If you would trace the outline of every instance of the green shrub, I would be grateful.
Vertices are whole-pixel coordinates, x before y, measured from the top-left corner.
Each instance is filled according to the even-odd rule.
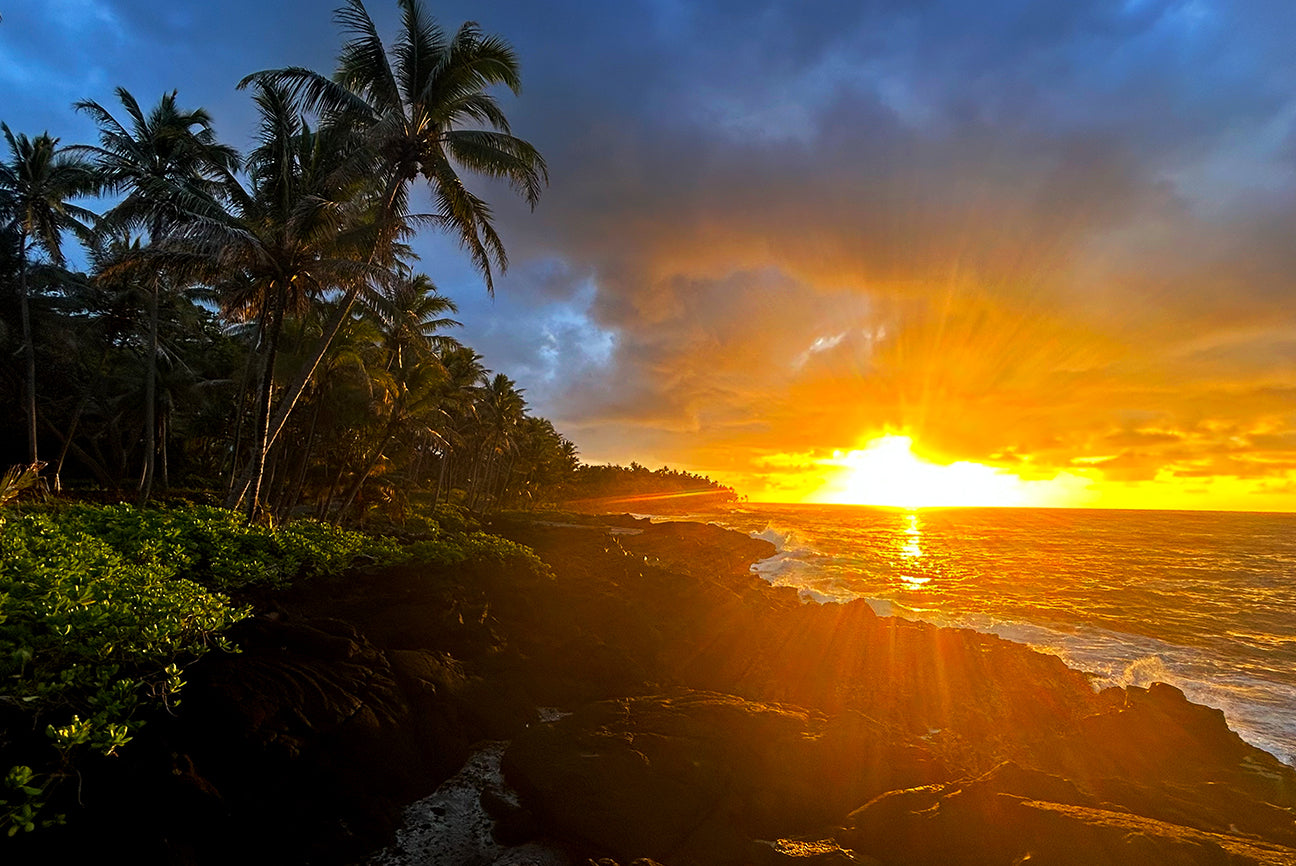
[[[53,790],[88,754],[113,755],[128,743],[149,714],[178,704],[184,667],[213,649],[233,650],[222,632],[251,611],[232,603],[227,592],[281,588],[302,577],[338,574],[359,563],[378,564],[417,560],[453,566],[472,560],[522,560],[534,573],[548,575],[548,567],[528,548],[482,531],[462,509],[442,506],[416,527],[423,540],[403,546],[392,539],[352,532],[312,520],[295,521],[276,528],[247,525],[237,513],[211,506],[197,505],[139,509],[127,505],[77,505],[31,507],[21,514],[0,508],[0,700],[20,708],[49,739],[47,760],[16,764],[0,754],[0,770],[8,769],[0,785],[0,830],[12,834],[61,820],[47,805]]]
[[[41,813],[53,785],[72,772],[84,753],[114,754],[130,740],[148,712],[176,704],[183,666],[214,648],[229,648],[221,633],[249,611],[234,607],[227,597],[177,575],[189,559],[146,532],[135,533],[125,524],[116,524],[117,536],[131,535],[121,550],[88,530],[83,514],[64,522],[56,511],[4,517],[0,537],[0,697],[24,709],[49,737],[53,752],[39,773],[24,765],[9,767],[0,794],[0,827],[10,834],[55,820]]]
[[[297,520],[277,528],[246,524],[238,513],[213,506],[189,505],[180,507],[139,509],[128,505],[95,506],[78,504],[32,512],[48,515],[62,531],[97,538],[131,561],[154,564],[215,590],[232,591],[260,587],[283,587],[297,578],[340,573],[360,559],[375,563],[401,561],[400,545],[389,539],[344,530],[313,520]]]
[[[472,532],[455,535],[449,535],[430,540],[416,542],[406,546],[403,550],[409,559],[439,565],[457,565],[472,560],[489,560],[499,562],[510,560],[520,560],[535,574],[550,576],[550,569],[530,548],[504,538],[483,532]]]
[[[443,531],[456,534],[477,532],[481,530],[481,523],[464,506],[447,503],[439,503],[432,512],[432,517]]]

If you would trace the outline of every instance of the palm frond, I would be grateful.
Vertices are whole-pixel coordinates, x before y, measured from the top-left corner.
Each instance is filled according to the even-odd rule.
[[[43,490],[43,483],[40,478],[40,472],[47,464],[42,461],[29,464],[10,466],[0,477],[0,505],[5,505],[15,500],[26,491],[35,491],[39,492]]]
[[[544,187],[549,179],[546,163],[535,147],[523,140],[507,134],[486,130],[452,130],[445,133],[444,140],[452,157],[466,168],[488,177],[506,179],[512,188],[526,199],[533,210]]]

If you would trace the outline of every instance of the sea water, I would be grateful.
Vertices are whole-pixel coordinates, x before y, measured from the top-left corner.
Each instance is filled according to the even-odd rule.
[[[796,587],[807,601],[867,600],[878,613],[989,632],[1058,655],[1071,666],[1095,674],[1095,685],[1141,685],[1160,680],[1178,686],[1194,701],[1222,709],[1234,731],[1289,763],[1296,763],[1296,514],[981,508],[899,510],[853,506],[742,505],[724,511],[690,515],[770,540],[779,551],[753,569],[773,584]]]

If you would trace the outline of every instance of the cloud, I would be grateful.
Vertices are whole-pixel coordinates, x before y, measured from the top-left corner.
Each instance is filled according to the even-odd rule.
[[[523,65],[524,94],[503,100],[515,131],[542,148],[553,182],[534,215],[502,186],[476,185],[494,205],[514,264],[492,303],[451,243],[420,239],[425,268],[463,306],[464,338],[527,389],[530,404],[578,441],[587,456],[711,470],[762,484],[783,484],[772,455],[849,451],[871,435],[908,431],[928,459],[979,461],[1044,478],[1080,464],[1113,479],[1152,479],[1199,474],[1268,479],[1280,490],[1296,451],[1296,244],[1296,61],[1286,35],[1296,28],[1296,7],[1280,0],[1079,0],[1067,3],[803,0],[639,0],[618,4],[447,1],[433,10],[446,25],[472,18],[515,43]],[[46,22],[21,46],[14,26],[39,17],[20,7],[0,23],[0,52],[13,74],[45,77],[54,100],[111,99],[110,86],[125,83],[141,98],[178,86],[186,103],[208,105],[225,137],[241,145],[251,129],[251,103],[231,85],[249,70],[294,62],[328,71],[340,41],[324,2],[207,4],[102,3],[93,57]],[[50,110],[19,94],[10,126],[52,125]],[[395,4],[369,3],[386,34],[395,24]]]
[[[671,66],[623,88],[635,97],[606,104],[606,81],[560,98],[598,105],[585,124],[549,145],[556,184],[535,218],[508,222],[528,253],[555,256],[595,275],[594,321],[621,334],[604,379],[552,404],[559,417],[582,419],[601,442],[727,463],[755,465],[771,442],[787,451],[854,446],[863,435],[910,429],[937,458],[1030,461],[1044,474],[1110,451],[1134,414],[1156,417],[1161,437],[1104,464],[1110,474],[1192,470],[1171,447],[1205,450],[1256,430],[1290,430],[1292,414],[1272,394],[1292,384],[1293,197],[1275,180],[1292,175],[1290,66],[1255,8],[1162,2],[967,5],[934,3],[798,9],[770,2],[743,13],[717,3],[691,15],[668,53]],[[1200,471],[1285,473],[1285,466],[1216,457]]]

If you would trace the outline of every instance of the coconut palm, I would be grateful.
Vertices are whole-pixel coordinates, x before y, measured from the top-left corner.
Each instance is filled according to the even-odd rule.
[[[33,253],[39,250],[56,266],[63,266],[62,233],[70,230],[84,237],[89,235],[88,223],[96,217],[91,211],[74,204],[72,200],[91,192],[95,189],[94,173],[84,160],[58,146],[59,140],[46,132],[31,140],[24,134],[14,134],[7,125],[0,123],[0,129],[10,150],[10,161],[0,164],[0,201],[3,205],[3,219],[6,229],[16,231],[18,237],[20,318],[26,369],[26,407],[28,434],[28,464],[38,464],[35,347],[32,331],[28,285]]]
[[[535,416],[524,416],[520,427],[517,446],[518,483],[515,489],[510,487],[514,473],[509,474],[501,490],[501,496],[510,496],[529,507],[537,505],[546,494],[553,496],[570,477],[579,461],[576,446],[559,433],[548,419]]]
[[[118,231],[133,228],[146,228],[153,244],[159,244],[174,227],[190,217],[193,197],[217,194],[220,181],[240,163],[236,150],[217,141],[209,114],[203,110],[183,111],[176,105],[177,92],[165,93],[147,116],[129,91],[120,87],[115,91],[126,112],[128,127],[97,102],[87,100],[76,104],[76,109],[91,116],[99,128],[99,146],[80,146],[76,150],[92,158],[97,168],[103,191],[126,194],[122,201],[105,214],[105,224]],[[145,458],[139,486],[140,501],[147,499],[151,491],[156,457],[156,395],[160,280],[151,279],[145,373]]]
[[[65,433],[61,433],[62,447],[53,465],[52,484],[55,491],[60,491],[62,471],[76,436],[78,427],[92,398],[98,391],[106,373],[110,352],[139,330],[138,311],[147,305],[140,299],[148,293],[143,289],[148,280],[140,239],[116,235],[98,237],[88,252],[92,275],[87,281],[70,281],[63,292],[73,306],[85,314],[87,327],[80,329],[63,329],[70,332],[67,337],[78,348],[85,351],[98,346],[85,383],[81,389]]]
[[[384,356],[382,375],[374,379],[384,386],[374,388],[382,407],[373,412],[375,419],[385,417],[387,423],[376,433],[375,444],[360,461],[361,468],[344,498],[340,516],[345,513],[367,479],[387,457],[387,451],[399,438],[406,442],[440,435],[439,430],[448,427],[450,373],[441,362],[441,354],[449,355],[462,347],[456,339],[437,332],[449,327],[457,327],[461,324],[444,314],[457,311],[453,301],[438,294],[436,288],[426,275],[415,275],[406,267],[386,280],[385,292],[372,294],[366,298],[362,308],[366,316],[376,323],[381,338],[378,347]]]
[[[310,128],[283,88],[259,84],[255,97],[261,117],[258,145],[247,160],[250,190],[231,175],[225,178],[224,192],[231,208],[228,213],[211,202],[175,231],[177,242],[164,258],[216,282],[223,312],[228,318],[259,321],[261,372],[254,437],[246,471],[251,487],[233,491],[227,504],[233,508],[246,499],[250,517],[257,512],[263,471],[270,444],[267,433],[277,359],[285,318],[336,289],[358,292],[376,272],[363,262],[364,232],[356,232],[369,203],[364,193],[368,180],[356,167],[354,139],[337,127]]]
[[[439,294],[437,288],[425,274],[414,274],[407,268],[400,268],[385,281],[384,291],[373,293],[365,300],[366,313],[379,322],[382,330],[384,347],[388,354],[388,369],[403,367],[407,361],[428,360],[441,350],[448,350],[457,345],[457,341],[437,332],[462,325],[447,314],[457,313],[457,307],[451,299]]]
[[[434,504],[439,501],[443,492],[448,496],[454,480],[456,455],[466,444],[468,430],[476,420],[476,404],[488,375],[482,356],[468,346],[459,346],[440,352],[440,361],[447,374],[443,396],[444,409],[449,420],[446,429],[439,438],[438,449],[440,457],[437,482],[433,499]]]
[[[518,389],[514,381],[502,373],[497,373],[478,394],[477,419],[480,426],[478,463],[471,480],[470,507],[480,501],[484,509],[489,504],[496,484],[505,485],[512,470],[512,457],[516,454],[517,435],[525,413],[524,389]],[[507,468],[502,465],[506,456],[510,458]]]
[[[518,64],[513,48],[497,36],[483,34],[475,23],[466,23],[450,36],[427,14],[419,0],[397,0],[402,13],[402,29],[389,52],[361,0],[349,0],[334,15],[349,39],[343,46],[335,75],[331,79],[299,66],[253,73],[242,82],[286,87],[329,123],[343,125],[363,140],[373,161],[372,168],[382,184],[376,217],[382,236],[391,237],[402,225],[428,223],[456,234],[493,293],[493,268],[507,268],[506,251],[493,225],[490,206],[466,187],[459,169],[506,181],[534,207],[548,178],[544,160],[534,146],[512,135],[507,119],[490,89],[502,84],[515,93],[520,91]],[[359,293],[358,285],[345,295],[313,354],[287,388],[270,426],[270,442],[274,441]],[[426,180],[435,201],[435,214],[415,215],[409,211],[409,188],[420,175]]]

